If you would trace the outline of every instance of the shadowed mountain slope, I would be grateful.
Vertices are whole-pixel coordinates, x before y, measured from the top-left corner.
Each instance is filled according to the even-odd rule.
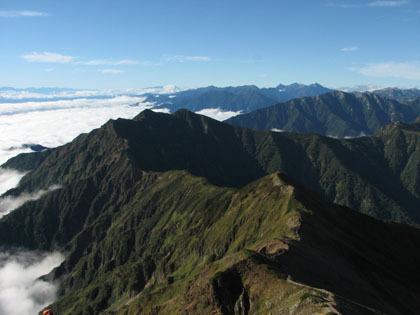
[[[367,93],[353,94],[337,91],[317,96],[295,99],[231,118],[224,122],[238,126],[261,130],[279,129],[283,131],[310,132],[341,138],[348,137],[356,137],[362,135],[371,135],[381,127],[393,121],[411,122],[417,118],[420,114],[410,107],[374,94]]]
[[[308,133],[280,133],[264,131],[257,131],[231,126],[185,110],[180,110],[172,115],[152,112],[147,109],[133,120],[118,119],[109,123],[87,135],[81,135],[71,143],[60,148],[33,154],[31,160],[44,159],[38,167],[22,179],[19,187],[8,194],[13,194],[48,187],[55,184],[65,185],[95,174],[107,174],[109,167],[122,157],[126,157],[137,167],[146,171],[186,170],[194,175],[207,178],[211,183],[221,186],[240,187],[267,174],[279,171],[289,176],[301,184],[333,202],[350,207],[378,218],[413,224],[420,224],[420,215],[418,207],[420,194],[420,176],[418,171],[420,163],[419,148],[420,126],[418,122],[412,124],[394,123],[385,127],[374,136],[345,140],[339,140]],[[4,166],[27,170],[28,158],[23,154],[7,162]]]

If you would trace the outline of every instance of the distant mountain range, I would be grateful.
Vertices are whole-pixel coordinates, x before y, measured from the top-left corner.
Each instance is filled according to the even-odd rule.
[[[416,104],[410,104],[406,105],[377,95],[373,93],[359,93],[355,94],[335,91],[317,96],[299,98],[264,108],[245,114],[236,116],[226,120],[227,123],[238,126],[262,130],[270,130],[304,132],[314,132],[319,134],[342,138],[347,137],[357,137],[363,135],[370,135],[374,133],[381,127],[394,121],[410,122],[420,116],[420,111]]]
[[[238,111],[247,112],[291,99],[306,96],[312,96],[333,91],[318,84],[304,85],[295,83],[290,85],[279,85],[274,88],[259,88],[253,85],[234,87],[225,87],[221,88],[212,86],[201,88],[183,91],[169,95],[162,95],[146,94],[146,102],[151,102],[155,103],[160,107],[167,108],[173,111],[184,108],[193,111],[199,111],[208,108],[219,108],[225,111]]]
[[[18,187],[5,194],[10,196],[59,184],[62,188],[49,192],[40,199],[26,203],[0,220],[0,246],[48,250],[57,249],[67,254],[66,260],[46,278],[62,279],[59,300],[51,306],[59,314],[129,314],[150,313],[233,314],[270,313],[416,314],[420,307],[419,266],[420,230],[408,226],[382,222],[326,200],[349,206],[378,218],[420,225],[419,203],[420,199],[420,120],[411,124],[393,123],[384,127],[372,137],[348,140],[339,140],[308,133],[279,133],[234,127],[185,110],[169,115],[146,110],[132,120],[116,119],[62,147],[17,156],[2,166],[29,171]]]
[[[406,103],[415,100],[415,99],[420,97],[420,89],[406,89],[390,88],[386,88],[384,89],[376,90],[372,92],[378,95],[392,99],[396,100],[401,103]]]

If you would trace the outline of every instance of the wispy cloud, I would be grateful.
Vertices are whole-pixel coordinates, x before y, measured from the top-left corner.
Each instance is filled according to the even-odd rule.
[[[26,54],[20,56],[20,57],[30,62],[55,63],[69,63],[73,65],[88,66],[121,66],[128,65],[151,66],[159,66],[163,64],[149,61],[143,61],[128,59],[115,60],[109,59],[96,59],[85,61],[80,61],[81,58],[78,58],[73,56],[63,55],[58,53],[48,52],[34,52]],[[186,57],[186,60],[196,60],[193,58],[207,58],[205,57]]]
[[[77,65],[97,66],[110,65],[108,66],[129,65],[152,66],[159,66],[162,64],[149,61],[142,61],[126,59],[120,60],[99,59],[94,59],[96,60],[82,61],[78,61],[73,63]]]
[[[104,73],[115,74],[119,74],[124,72],[123,70],[115,69],[98,69],[98,72]]]
[[[13,188],[17,186],[20,180],[26,173],[11,169],[0,168],[0,195]],[[5,161],[3,160],[4,161],[0,161],[0,163]]]
[[[44,12],[36,11],[22,10],[24,11],[10,10],[1,10],[0,13],[0,17],[10,18],[19,17],[33,17],[48,16],[48,13]]]
[[[30,62],[52,63],[69,63],[75,58],[72,56],[68,56],[56,53],[46,52],[40,52],[42,53],[35,52],[31,52],[33,53],[22,55],[21,57],[26,60]]]
[[[178,62],[195,61],[207,62],[212,61],[212,58],[208,56],[192,56],[176,55],[172,55],[170,56],[166,56],[166,60],[172,62]]]
[[[358,46],[349,46],[351,47],[346,47],[339,49],[344,52],[349,52],[356,51],[360,49]]]
[[[103,59],[95,59],[97,60],[83,61],[75,62],[75,64],[86,65],[94,66],[103,65],[135,65],[139,64],[139,62],[135,60],[120,60],[116,61]]]
[[[385,0],[381,1],[375,1],[368,3],[368,6],[375,7],[394,7],[404,5],[409,3],[409,1],[407,0]]]
[[[60,188],[61,187],[57,185],[53,185],[46,190],[40,190],[35,192],[29,193],[22,193],[21,195],[17,196],[7,196],[0,198],[0,218],[6,215],[17,208],[24,204],[25,202],[30,201],[36,200],[40,198],[44,195],[49,192]]]
[[[414,80],[420,80],[420,63],[418,60],[413,62],[396,62],[374,63],[370,63],[363,67],[359,68],[349,68],[349,70],[356,71],[362,74],[367,76],[378,77],[391,77],[407,79]]]

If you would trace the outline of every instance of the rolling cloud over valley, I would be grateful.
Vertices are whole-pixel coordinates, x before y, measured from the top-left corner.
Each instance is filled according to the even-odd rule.
[[[10,251],[0,251],[0,314],[10,314],[31,315],[36,314],[56,299],[57,288],[57,284],[39,279],[42,276],[47,274],[54,268],[60,265],[64,258],[60,253],[49,253],[34,251],[24,251],[20,250]]]

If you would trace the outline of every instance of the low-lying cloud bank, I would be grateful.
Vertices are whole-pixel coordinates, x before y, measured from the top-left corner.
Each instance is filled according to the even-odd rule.
[[[49,192],[60,188],[61,187],[57,185],[53,185],[46,190],[39,190],[35,192],[29,193],[23,193],[18,196],[7,196],[0,198],[0,218],[6,215],[15,209],[19,207],[28,201],[36,200],[40,198],[45,194]]]
[[[222,109],[218,108],[208,108],[195,112],[198,114],[204,115],[217,120],[222,121],[230,118],[240,114],[243,112],[239,111],[236,112],[232,111],[223,111]]]
[[[331,135],[329,134],[325,136],[336,139],[352,139],[364,137],[368,136],[365,132],[361,131],[357,136],[348,136],[340,137],[333,135]]]
[[[10,189],[16,187],[18,184],[20,180],[26,173],[11,169],[0,168],[0,195],[1,195]]]
[[[53,283],[41,280],[38,278],[47,274],[54,268],[60,265],[65,258],[59,253],[49,253],[33,251],[0,251],[0,315],[7,314],[31,315],[36,314],[46,306],[55,301],[57,297],[57,283]]]

